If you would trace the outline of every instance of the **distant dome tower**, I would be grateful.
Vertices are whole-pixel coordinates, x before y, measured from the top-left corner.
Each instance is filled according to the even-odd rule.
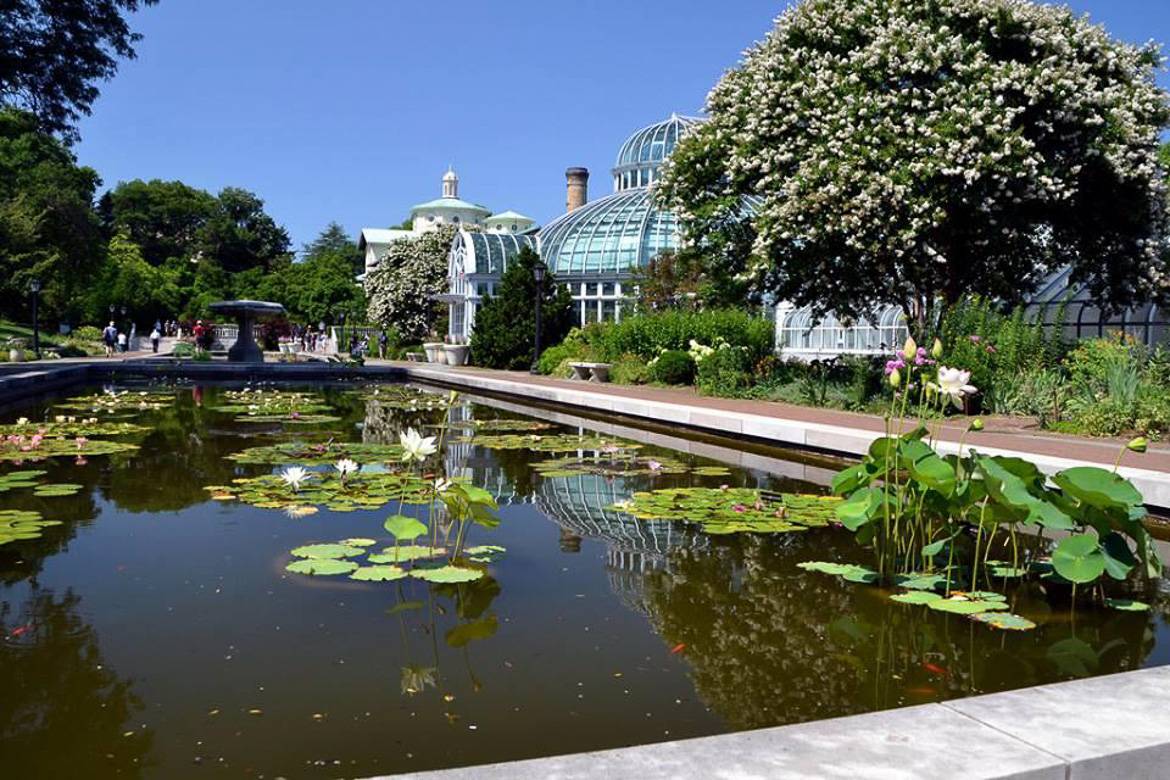
[[[458,199],[458,187],[459,179],[453,168],[449,166],[448,170],[444,175],[442,179],[442,198]]]

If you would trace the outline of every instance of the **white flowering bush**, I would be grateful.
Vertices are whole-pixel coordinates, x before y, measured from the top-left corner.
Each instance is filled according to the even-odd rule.
[[[424,339],[434,326],[439,309],[432,296],[446,292],[448,254],[455,232],[453,228],[445,228],[416,237],[399,240],[392,243],[377,267],[366,279],[369,320],[387,328],[394,326],[406,344]]]
[[[1158,48],[1126,45],[1064,8],[1017,0],[803,0],[781,14],[769,36],[748,51],[739,67],[728,72],[708,96],[709,122],[680,141],[657,191],[661,202],[679,211],[694,242],[720,248],[754,234],[748,274],[794,304],[853,316],[893,302],[915,311],[938,296],[949,303],[972,291],[1017,302],[1051,271],[1071,263],[1075,278],[1105,303],[1124,304],[1166,290],[1168,213],[1164,167],[1158,161],[1160,132],[1170,119],[1166,94],[1153,80],[1162,60]],[[758,196],[751,214],[743,207],[747,196]]]

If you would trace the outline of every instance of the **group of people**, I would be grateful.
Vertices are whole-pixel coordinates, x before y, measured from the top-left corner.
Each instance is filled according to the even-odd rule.
[[[132,323],[128,331],[118,328],[114,321],[110,321],[108,325],[102,330],[102,340],[105,350],[106,357],[111,357],[118,353],[125,353],[135,346],[137,335],[137,324]],[[165,333],[168,333],[166,325],[157,319],[149,336],[153,353],[158,354],[161,340]],[[168,335],[182,331],[176,325]]]

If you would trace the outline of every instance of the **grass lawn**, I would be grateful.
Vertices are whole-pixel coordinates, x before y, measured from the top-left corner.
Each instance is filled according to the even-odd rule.
[[[16,323],[0,319],[0,341],[5,341],[11,338],[22,338],[27,340],[30,347],[32,339],[32,330],[31,326]],[[50,333],[41,329],[40,336],[43,348],[46,344],[55,343],[59,337],[57,333]]]

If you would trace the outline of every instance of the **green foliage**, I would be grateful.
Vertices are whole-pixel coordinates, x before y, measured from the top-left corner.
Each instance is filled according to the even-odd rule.
[[[662,202],[679,210],[691,246],[735,242],[737,232],[754,237],[754,249],[778,299],[855,316],[892,302],[929,301],[940,295],[949,303],[972,291],[1018,303],[1051,272],[1069,264],[1095,300],[1121,305],[1149,299],[1166,270],[1165,246],[1170,216],[1156,156],[1161,133],[1170,118],[1170,102],[1156,77],[1162,59],[1156,45],[1133,46],[1117,40],[1065,7],[1031,2],[866,2],[821,0],[789,4],[772,29],[712,90],[706,103],[710,121],[681,139],[655,191]],[[746,198],[760,199],[755,209],[744,208]]]
[[[727,346],[716,350],[698,362],[697,369],[697,385],[701,394],[714,396],[735,397],[743,394],[752,385],[752,362],[749,350],[743,347]]]
[[[55,0],[8,0],[0,17],[0,50],[5,53],[0,73],[0,99],[5,104],[34,112],[41,131],[59,134],[69,141],[77,140],[76,122],[87,114],[99,94],[97,83],[111,79],[117,72],[119,58],[134,59],[134,45],[139,36],[130,30],[126,17],[143,6],[154,5],[158,0],[86,0],[80,3]]]
[[[627,354],[622,356],[611,364],[610,375],[610,381],[616,384],[627,385],[639,385],[648,383],[652,378],[652,368],[637,355]]]
[[[29,282],[37,278],[44,284],[40,298],[42,321],[77,318],[80,314],[81,303],[103,259],[104,251],[100,224],[91,206],[100,180],[94,169],[79,166],[72,152],[57,139],[39,132],[37,120],[32,115],[9,109],[0,109],[0,314],[25,323],[31,320]],[[0,38],[6,22],[0,20]]]
[[[618,503],[608,508],[627,513],[640,520],[666,520],[699,524],[707,534],[756,533],[782,533],[827,526],[840,502],[836,497],[794,494],[782,494],[778,496],[765,496],[756,490],[747,488],[712,488],[692,487],[666,489],[634,493],[630,499]]]
[[[677,350],[666,350],[650,363],[650,372],[653,381],[670,385],[690,385],[694,382],[696,368],[695,361],[688,352]]]
[[[109,302],[119,302],[127,307],[129,319],[145,323],[168,318],[181,309],[180,281],[168,266],[153,266],[146,262],[139,248],[130,238],[127,230],[119,228],[109,241],[106,261],[88,297],[86,312],[90,321],[102,321],[107,315]]]
[[[641,313],[651,313],[673,309],[691,310],[697,308],[701,302],[699,293],[703,283],[703,268],[701,256],[693,251],[668,251],[660,253],[645,266],[634,269],[629,283],[630,287],[637,290],[636,306]]]
[[[705,311],[671,311],[623,318],[620,323],[604,323],[591,326],[587,334],[588,343],[594,347],[600,359],[610,362],[624,354],[635,354],[650,361],[666,350],[688,351],[691,340],[708,346],[724,341],[733,346],[745,347],[752,363],[772,353],[774,336],[772,324],[767,320],[740,309],[718,309]]]
[[[471,339],[471,357],[474,364],[490,368],[516,370],[528,368],[532,364],[534,350],[536,285],[533,275],[533,268],[539,259],[536,253],[525,247],[512,259],[496,288],[496,295],[486,299],[478,311]],[[547,273],[543,284],[544,296],[542,306],[542,344],[556,345],[565,338],[572,328],[575,316],[572,300],[568,290],[557,282],[552,273]]]
[[[382,326],[395,328],[403,339],[410,341],[425,339],[435,331],[444,306],[432,300],[432,296],[444,292],[446,288],[448,253],[456,231],[454,227],[446,227],[411,238],[403,238],[392,243],[366,280],[366,292],[368,299],[367,315],[369,320]]]

